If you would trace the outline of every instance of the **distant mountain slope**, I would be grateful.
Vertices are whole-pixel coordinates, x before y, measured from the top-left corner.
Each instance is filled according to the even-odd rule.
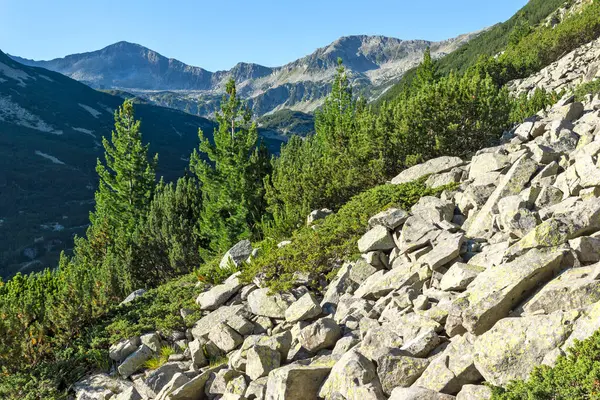
[[[505,22],[499,23],[491,27],[455,51],[441,58],[438,63],[439,73],[446,74],[453,70],[462,72],[475,63],[480,56],[494,56],[503,51],[509,42],[511,33],[515,27],[522,23],[534,26],[546,20],[550,15],[554,13],[562,6],[572,2],[571,0],[529,0],[527,4]],[[388,90],[378,101],[394,99],[402,90],[403,82],[399,82]],[[413,75],[413,71],[409,71],[405,76],[409,81]],[[582,0],[575,0],[579,2]]]
[[[97,51],[73,55],[49,61],[34,61],[12,56],[15,60],[31,66],[37,66],[61,73],[96,88],[122,90],[143,96],[156,104],[180,109],[203,116],[211,115],[218,106],[226,81],[232,76],[238,84],[240,94],[248,100],[254,111],[258,116],[284,109],[310,112],[318,107],[330,89],[338,57],[342,58],[345,65],[351,73],[357,92],[368,98],[376,96],[398,80],[404,72],[419,63],[426,48],[431,47],[434,57],[440,57],[455,50],[479,34],[471,33],[441,42],[433,42],[422,40],[403,40],[381,36],[351,36],[343,37],[307,56],[280,67],[271,68],[255,64],[239,63],[228,71],[209,72],[204,69],[187,65],[177,60],[167,58],[154,51],[136,44],[120,42]]]
[[[19,64],[0,51],[0,272],[4,277],[19,271],[27,272],[46,266],[55,266],[57,253],[72,246],[72,235],[84,233],[92,205],[96,181],[95,167],[97,157],[102,156],[101,137],[110,134],[113,124],[113,112],[123,102],[122,98],[98,91],[58,73]],[[150,143],[150,152],[159,152],[159,174],[170,180],[181,176],[188,163],[186,159],[198,143],[197,130],[201,127],[208,136],[212,134],[214,123],[208,120],[171,109],[145,104],[135,104],[136,116],[142,120],[143,140]],[[273,151],[279,149],[281,141],[276,138],[267,141]]]

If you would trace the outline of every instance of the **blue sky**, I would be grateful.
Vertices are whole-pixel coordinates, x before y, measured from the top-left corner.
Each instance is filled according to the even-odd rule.
[[[509,18],[528,0],[369,0],[302,0],[298,1],[280,0],[168,0],[0,0],[0,50],[12,54],[35,59],[51,59],[69,54],[96,50],[121,40],[139,43],[169,57],[213,71],[230,68],[240,61],[253,62],[268,66],[278,66],[302,57],[342,36],[357,34],[377,34],[406,39],[441,40],[486,27]]]

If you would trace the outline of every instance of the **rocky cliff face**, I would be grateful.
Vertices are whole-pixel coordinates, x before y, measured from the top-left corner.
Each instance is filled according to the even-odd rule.
[[[175,59],[170,59],[140,45],[124,42],[120,42],[97,51],[69,56],[49,61],[36,61],[12,57],[16,60],[27,65],[43,67],[66,75],[96,88],[107,89],[122,89],[149,99],[157,104],[185,110],[202,115],[211,115],[217,108],[227,80],[231,77],[236,80],[240,94],[247,99],[257,115],[261,115],[282,109],[290,109],[309,112],[319,106],[329,90],[334,75],[338,57],[342,58],[351,75],[357,90],[368,97],[377,96],[399,79],[405,71],[415,66],[421,61],[424,50],[430,46],[434,57],[440,57],[455,50],[478,33],[471,33],[441,42],[418,40],[407,41],[381,36],[353,36],[343,37],[305,57],[280,67],[271,68],[255,64],[240,63],[227,71],[210,72],[198,67],[189,66]]]
[[[271,295],[260,278],[244,286],[236,273],[223,283],[198,293],[196,302],[205,314],[190,330],[166,339],[153,332],[115,344],[110,353],[118,366],[114,375],[96,375],[78,384],[78,397],[83,398],[101,387],[103,398],[117,394],[117,399],[274,399],[460,399],[487,399],[492,393],[484,384],[503,385],[514,379],[525,379],[537,364],[551,365],[578,339],[584,339],[600,328],[600,129],[600,98],[578,103],[568,96],[547,111],[543,111],[504,136],[502,145],[481,150],[469,160],[443,156],[403,171],[389,183],[398,184],[426,177],[430,188],[455,183],[457,189],[444,191],[440,197],[424,197],[409,210],[392,208],[372,217],[357,246],[363,258],[346,262],[324,290],[308,291],[301,276],[292,291]],[[160,341],[176,341],[182,352],[155,371],[139,372]],[[224,256],[224,261],[237,263],[253,255],[248,241],[239,243]],[[208,366],[207,357],[213,358],[228,355],[227,364]],[[328,214],[316,212],[308,219],[318,230],[319,217]],[[291,241],[279,245],[295,246]]]

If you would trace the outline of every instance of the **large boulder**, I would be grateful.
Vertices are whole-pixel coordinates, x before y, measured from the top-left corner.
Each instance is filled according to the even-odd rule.
[[[176,374],[185,372],[189,364],[178,362],[169,362],[164,364],[158,368],[154,370],[149,372],[145,380],[145,385],[156,395],[161,392],[164,387],[171,381]]]
[[[328,400],[342,398],[350,400],[381,400],[385,399],[377,374],[374,364],[359,352],[351,349],[336,362],[331,371],[331,373],[323,385],[318,396]]]
[[[278,368],[269,373],[267,383],[265,394],[265,400],[296,400],[315,399],[318,397],[319,389],[327,376],[331,372],[331,367],[324,365],[310,366],[291,364],[287,366]]]
[[[600,301],[600,282],[596,266],[590,266],[571,269],[566,271],[543,287],[538,293],[524,305],[523,309],[525,313],[530,314],[542,312],[548,314],[555,311],[579,309]]]
[[[237,332],[226,324],[224,323],[218,323],[209,334],[209,339],[220,349],[224,352],[227,353],[235,349],[242,344],[244,340],[242,336]]]
[[[368,220],[369,228],[373,228],[379,225],[383,226],[392,231],[400,226],[408,219],[409,215],[406,211],[396,208],[391,208],[377,214]]]
[[[214,327],[221,322],[225,322],[230,318],[237,315],[245,316],[248,315],[246,304],[238,304],[240,305],[222,306],[201,318],[201,319],[197,321],[192,329],[192,334],[195,339],[207,339],[209,334]]]
[[[129,377],[132,374],[142,367],[145,362],[149,360],[153,356],[153,352],[150,348],[145,345],[141,345],[137,350],[130,355],[119,365],[118,370],[119,374],[125,378]]]
[[[436,174],[449,171],[456,167],[460,166],[464,164],[463,160],[457,157],[444,156],[434,159],[432,159],[424,163],[408,168],[392,179],[391,183],[396,185],[410,182],[421,178],[431,174]]]
[[[119,362],[123,361],[125,359],[135,351],[137,350],[141,343],[140,338],[136,336],[128,339],[124,339],[113,345],[109,349],[109,357],[113,360]]]
[[[385,394],[390,395],[392,391],[395,387],[409,387],[418,379],[428,366],[430,361],[424,358],[417,358],[397,349],[388,349],[390,350],[378,358],[377,363],[377,371],[381,382],[382,388]]]
[[[248,297],[248,304],[252,313],[259,316],[263,316],[281,319],[285,318],[285,313],[289,306],[297,300],[291,294],[285,293],[270,293],[270,289],[266,288],[261,288],[250,293]]]
[[[399,387],[393,390],[389,400],[452,400],[456,398],[453,396],[441,393],[428,389],[420,387],[415,387],[405,388]]]
[[[394,241],[390,233],[387,228],[381,225],[377,225],[366,233],[359,239],[358,244],[358,248],[361,253],[366,253],[371,251],[380,250],[384,250],[384,251],[393,249],[395,245]]]
[[[469,224],[467,231],[467,237],[486,237],[493,231],[492,227],[494,214],[497,210],[498,202],[503,198],[512,195],[517,195],[523,190],[537,170],[537,163],[529,158],[528,154],[525,154],[515,162],[506,174],[502,178],[500,182],[485,204]]]
[[[219,266],[221,268],[225,268],[231,263],[236,266],[239,266],[243,262],[247,260],[252,253],[253,249],[250,240],[242,240],[229,249],[225,254],[221,260]]]
[[[322,311],[321,307],[312,293],[308,292],[301,297],[295,302],[290,305],[285,312],[285,317],[286,321],[292,323],[305,320],[311,319],[320,315]]]
[[[470,283],[482,272],[486,269],[475,265],[466,264],[457,262],[451,266],[441,279],[440,284],[440,289],[447,291],[460,291],[465,290]]]
[[[573,323],[579,315],[579,311],[569,311],[567,312],[556,312],[549,315],[536,315],[519,318],[506,318],[501,320],[490,330],[476,339],[475,344],[476,353],[475,360],[476,366],[487,382],[501,387],[515,379],[527,379],[534,367],[541,364],[547,354],[563,344],[573,329]]]
[[[542,250],[535,249],[509,263],[502,264],[485,270],[476,277],[467,288],[466,292],[454,301],[449,314],[459,318],[463,327],[469,332],[479,335],[491,328],[497,321],[507,316],[512,308],[527,297],[535,287],[550,280],[560,269],[561,263],[565,250],[558,248]],[[447,322],[446,327],[447,331],[451,330]]]
[[[243,285],[239,278],[240,273],[236,273],[228,278],[224,283],[213,287],[207,291],[202,293],[197,297],[196,302],[202,310],[214,310],[223,304],[239,291],[239,290]]]
[[[483,385],[473,385],[464,385],[460,392],[456,395],[456,400],[487,400],[491,399],[492,395],[492,391],[490,387]]]
[[[110,377],[108,374],[100,373],[87,377],[73,385],[76,400],[103,400],[109,398],[115,394],[124,392],[133,386],[130,381],[125,381]]]
[[[187,382],[169,392],[166,400],[195,400],[204,399],[205,386],[210,377],[223,368],[223,366],[213,368],[209,368],[204,371]]]
[[[248,376],[253,380],[266,376],[273,370],[279,368],[281,362],[280,358],[281,358],[280,352],[267,346],[256,345],[249,349],[247,353],[247,361],[245,371]]]
[[[304,348],[310,352],[316,353],[320,350],[333,348],[342,335],[341,329],[334,319],[327,317],[318,320],[302,329],[298,339],[303,348]]]
[[[419,378],[413,385],[444,393],[453,395],[459,392],[464,384],[478,383],[481,379],[481,375],[475,366],[475,349],[473,344],[475,337],[469,334],[453,338],[452,342],[447,346],[443,352],[434,358]]]

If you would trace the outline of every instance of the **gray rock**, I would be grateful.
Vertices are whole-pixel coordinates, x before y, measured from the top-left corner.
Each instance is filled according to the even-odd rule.
[[[265,395],[265,400],[294,400],[317,399],[321,385],[331,370],[331,367],[324,365],[313,366],[309,365],[304,365],[292,364],[269,372]]]
[[[319,220],[324,219],[328,216],[333,214],[333,211],[326,208],[318,210],[314,210],[307,216],[306,225],[309,226],[314,225],[315,222]]]
[[[192,329],[192,334],[195,339],[207,339],[210,332],[216,325],[222,322],[226,322],[231,316],[236,315],[247,316],[248,312],[244,303],[239,305],[227,306],[222,306],[205,316],[197,322]]]
[[[126,391],[132,386],[131,382],[117,379],[111,377],[107,374],[101,373],[87,377],[73,385],[76,400],[101,400],[108,399],[116,393],[121,393]]]
[[[364,253],[377,250],[389,250],[394,249],[395,245],[394,241],[387,228],[383,226],[379,225],[370,230],[361,237],[358,242],[358,248],[361,253]]]
[[[493,326],[497,321],[507,316],[511,309],[526,297],[537,285],[548,281],[559,271],[564,252],[560,249],[551,249],[547,250],[532,250],[512,262],[499,265],[481,272],[472,282],[463,295],[454,301],[450,313],[460,318],[463,327],[469,331],[478,335],[483,333]]]
[[[229,352],[233,350],[243,343],[244,339],[240,334],[224,323],[220,323],[214,327],[209,334],[209,339],[220,349],[225,353]]]
[[[569,241],[569,247],[575,251],[577,255],[579,260],[583,263],[595,263],[600,261],[600,238],[594,237],[580,237]]]
[[[340,398],[349,399],[362,399],[366,400],[377,399],[385,399],[377,374],[376,369],[372,362],[359,352],[352,349],[338,360],[332,368],[331,373],[319,391],[319,397],[323,398],[327,400]]]
[[[408,168],[392,179],[391,183],[396,185],[410,182],[431,174],[436,174],[449,171],[454,168],[463,165],[464,163],[460,158],[444,156],[439,158],[433,159],[421,164]]]
[[[572,331],[573,323],[579,315],[579,311],[571,311],[567,312],[558,312],[547,315],[538,315],[519,318],[506,318],[501,320],[490,330],[475,340],[476,355],[475,360],[477,370],[481,372],[486,381],[494,385],[502,386],[516,379],[526,380],[533,368],[541,363],[547,353],[562,345]]]
[[[440,283],[440,289],[447,291],[460,291],[465,290],[470,283],[482,272],[486,269],[476,265],[472,265],[461,263],[454,263],[444,275]]]
[[[326,317],[318,320],[304,328],[300,333],[299,338],[298,338],[301,345],[308,351],[315,353],[323,349],[333,348],[342,335],[339,325],[331,318]]]
[[[270,294],[270,289],[266,288],[262,288],[254,291],[248,296],[248,304],[252,313],[259,316],[263,316],[281,319],[285,318],[285,313],[288,308],[296,299],[291,294],[283,293],[278,293]]]
[[[204,353],[203,345],[197,338],[189,343],[190,356],[193,364],[198,367],[203,367],[209,364]]]
[[[221,268],[226,268],[230,262],[237,267],[243,262],[247,260],[252,253],[253,249],[251,244],[249,240],[242,240],[236,244],[231,248],[227,251],[221,260],[219,266]]]
[[[510,162],[509,157],[503,154],[497,153],[484,153],[475,156],[472,158],[469,173],[469,179],[475,179],[493,171],[498,171],[503,169],[508,166]]]
[[[192,400],[205,399],[204,395],[206,384],[210,377],[223,368],[222,366],[219,367],[206,369],[201,373],[182,385],[170,392],[166,400]]]
[[[136,299],[142,296],[146,293],[146,290],[144,289],[139,289],[137,290],[136,290],[127,296],[120,304],[121,305],[123,305],[128,304],[132,302]]]
[[[226,324],[232,328],[241,335],[244,336],[249,335],[253,333],[255,327],[254,323],[253,323],[244,317],[239,315],[233,315],[226,320]]]
[[[380,379],[382,388],[385,394],[390,395],[393,389],[397,387],[409,387],[419,378],[430,362],[428,359],[416,358],[396,349],[389,349],[389,352],[378,358],[377,365],[377,372]]]
[[[118,370],[119,374],[125,378],[129,377],[132,374],[142,367],[145,362],[152,358],[153,354],[151,349],[145,345],[141,345],[137,350],[130,355],[119,365]]]
[[[491,399],[492,395],[492,390],[488,386],[482,385],[464,385],[463,387],[456,397],[456,400],[487,400]]]
[[[439,393],[435,391],[420,387],[416,387],[404,388],[398,387],[393,390],[389,399],[390,400],[452,400],[456,398],[450,395]]]
[[[353,283],[349,278],[351,266],[351,264],[345,263],[338,271],[335,278],[329,284],[326,291],[321,305],[325,313],[329,314],[333,314],[338,303],[340,296],[350,289]]]
[[[264,376],[267,376],[271,371],[280,367],[281,357],[279,352],[267,346],[252,346],[247,353],[247,360],[245,372],[253,381]]]
[[[223,304],[239,291],[239,289],[243,286],[239,278],[240,273],[236,273],[227,279],[224,283],[213,287],[207,291],[202,293],[197,297],[196,302],[202,310],[214,310]]]
[[[442,232],[437,226],[417,216],[410,216],[403,226],[400,234],[400,238],[397,242],[398,247],[402,253],[410,252],[427,246]]]
[[[248,386],[248,388],[245,394],[246,399],[251,400],[264,400],[265,396],[266,387],[268,379],[268,377],[264,377],[256,380],[251,381]]]
[[[475,339],[474,335],[466,334],[466,335],[454,338],[451,342],[440,355],[434,358],[414,385],[440,392],[453,395],[459,392],[464,384],[478,383],[481,379],[481,375],[475,366],[475,349],[473,343]]]
[[[137,350],[141,342],[139,337],[132,337],[134,338],[124,339],[116,344],[112,345],[109,349],[109,357],[113,360],[119,362],[125,359],[135,351]]]
[[[415,357],[425,357],[429,355],[439,344],[441,340],[439,336],[434,329],[429,329],[420,334],[414,338],[407,341],[402,345],[401,350],[406,353]]]
[[[596,302],[600,301],[600,281],[596,275],[596,266],[574,268],[566,271],[556,278],[548,283],[526,303],[523,307],[524,312],[528,314],[538,313],[541,311],[547,314],[551,313],[555,311],[577,309],[586,307]]]
[[[493,215],[497,209],[498,203],[501,199],[507,196],[519,194],[529,182],[537,169],[537,163],[525,155],[518,159],[502,179],[494,191],[485,204],[473,219],[469,225],[467,231],[467,236],[472,237],[486,237],[492,231]]]
[[[361,284],[372,275],[382,268],[377,268],[368,263],[365,260],[361,259],[354,264],[350,270],[350,279],[354,282],[359,285]]]
[[[156,396],[160,393],[165,386],[170,383],[175,375],[184,372],[189,364],[178,362],[168,362],[154,370],[149,372],[145,380],[145,384],[151,391]]]
[[[445,232],[437,237],[432,251],[426,254],[426,255],[419,259],[419,263],[427,265],[433,270],[437,270],[455,259],[459,256],[461,247],[464,241],[464,234],[460,233],[452,234]]]
[[[392,231],[400,226],[408,219],[409,215],[406,211],[396,208],[391,208],[377,214],[369,219],[368,223],[370,229],[375,227],[379,225],[383,226]]]
[[[318,302],[313,294],[309,292],[302,296],[295,302],[290,305],[285,312],[285,317],[286,321],[293,323],[299,321],[307,320],[314,318],[318,316],[322,313],[322,309]]]
[[[115,395],[114,400],[143,400],[142,396],[139,393],[134,387],[130,387],[116,396]]]
[[[360,343],[359,339],[353,336],[345,336],[338,340],[332,352],[332,356],[341,356]]]

